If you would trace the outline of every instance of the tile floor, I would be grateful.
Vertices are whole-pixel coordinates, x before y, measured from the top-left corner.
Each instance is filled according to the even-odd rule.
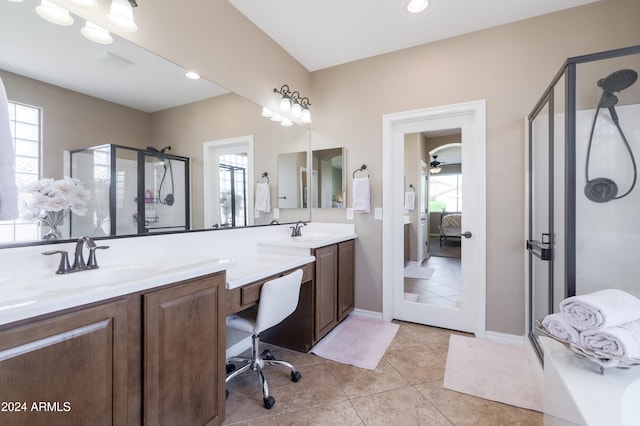
[[[428,260],[421,265],[435,269],[433,275],[428,279],[404,278],[405,291],[405,299],[428,304],[454,307],[462,300],[461,258],[456,258],[430,256]],[[417,296],[410,299],[406,293]]]
[[[302,374],[302,379],[296,383],[291,382],[288,370],[270,366],[267,372],[271,394],[277,401],[271,410],[263,409],[260,383],[255,372],[244,373],[227,385],[230,395],[226,404],[226,425],[395,425],[483,425],[492,426],[509,425],[530,426],[543,424],[542,414],[448,390],[442,387],[449,339],[452,331],[398,321],[399,331],[375,371],[367,370],[326,360],[311,354],[306,354],[268,345],[275,357],[294,363]]]

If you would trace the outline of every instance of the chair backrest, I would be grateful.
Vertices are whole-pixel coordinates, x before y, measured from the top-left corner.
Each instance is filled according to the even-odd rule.
[[[303,271],[299,269],[287,275],[267,282],[262,286],[255,326],[255,332],[259,333],[278,324],[294,312],[298,304]]]

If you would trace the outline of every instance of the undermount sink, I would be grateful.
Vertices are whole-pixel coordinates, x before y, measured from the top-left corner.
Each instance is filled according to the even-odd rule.
[[[624,391],[621,400],[620,407],[621,425],[626,426],[637,425],[640,418],[640,407],[639,403],[640,399],[640,380],[636,380],[627,386]]]
[[[90,270],[86,270],[72,273],[49,276],[45,278],[39,277],[35,279],[27,279],[18,284],[22,290],[28,290],[37,286],[41,291],[51,291],[69,288],[95,287],[105,285],[112,285],[127,281],[133,281],[154,275],[158,273],[158,269],[150,267],[126,266],[119,267],[115,266]]]

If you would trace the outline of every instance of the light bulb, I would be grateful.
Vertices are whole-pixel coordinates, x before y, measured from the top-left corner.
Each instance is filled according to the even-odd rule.
[[[283,118],[280,126],[289,127],[293,125],[293,123],[290,119],[286,118]]]
[[[186,77],[193,80],[197,80],[200,79],[200,75],[198,73],[191,71],[187,72],[185,74]]]
[[[301,122],[305,124],[309,124],[312,122],[311,117],[311,115],[309,109],[305,108],[302,112],[302,115],[300,121]]]
[[[72,25],[74,21],[69,12],[62,8],[54,4],[47,0],[42,0],[40,5],[35,8],[39,16],[48,21],[55,24],[66,26]]]
[[[302,115],[302,109],[300,105],[301,104],[295,103],[292,105],[291,112],[291,116],[296,119],[301,117]]]
[[[114,41],[110,34],[107,30],[87,20],[85,26],[81,30],[82,35],[86,38],[96,43],[103,44],[110,44]]]
[[[277,122],[281,122],[283,119],[284,118],[280,115],[276,113],[271,117],[271,121]]]
[[[135,32],[138,28],[133,17],[133,9],[128,0],[112,0],[111,6],[108,15],[107,15],[112,24],[124,31],[131,32]]]
[[[263,107],[261,115],[263,117],[270,118],[274,115],[272,111],[269,109],[265,107]]]
[[[281,112],[290,112],[291,110],[291,104],[288,97],[283,97],[280,102],[280,106],[279,107]]]

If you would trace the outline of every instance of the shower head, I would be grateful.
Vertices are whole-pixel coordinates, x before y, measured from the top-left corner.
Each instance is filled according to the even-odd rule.
[[[615,106],[618,102],[618,97],[609,92],[603,92],[603,93],[599,102],[599,106],[603,108],[611,108]]]
[[[619,92],[633,85],[637,79],[638,75],[636,71],[631,69],[621,69],[610,74],[606,77],[601,79],[597,82],[598,86],[602,88],[605,93]]]
[[[166,151],[171,150],[171,146],[167,146],[159,150],[157,148],[150,146],[149,146],[145,149],[148,151],[150,151],[156,153],[160,153],[164,154]]]
[[[160,152],[157,148],[150,146],[149,146],[145,149],[152,152],[158,153]]]

